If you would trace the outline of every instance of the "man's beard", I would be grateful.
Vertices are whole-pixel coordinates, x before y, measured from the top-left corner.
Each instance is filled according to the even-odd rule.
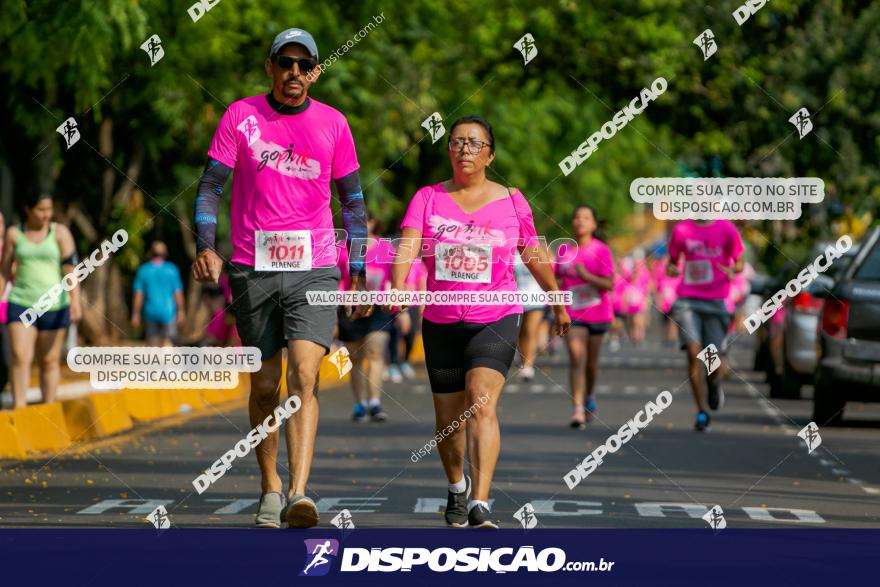
[[[286,82],[291,80],[286,80],[282,87],[282,93],[286,98],[291,99],[297,99],[301,97],[305,91],[304,85],[294,86]]]

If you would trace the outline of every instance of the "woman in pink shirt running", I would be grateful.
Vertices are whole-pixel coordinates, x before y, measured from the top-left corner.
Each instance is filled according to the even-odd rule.
[[[613,286],[614,262],[610,247],[594,236],[597,226],[597,216],[593,207],[586,205],[581,205],[576,208],[572,217],[572,227],[577,245],[572,252],[567,245],[561,245],[556,264],[556,272],[563,290],[571,290],[573,297],[569,312],[572,319],[572,329],[566,339],[570,357],[570,381],[573,410],[569,426],[576,428],[585,428],[585,422],[592,421],[596,406],[594,394],[598,370],[599,353],[604,335],[610,329],[614,314],[609,293]]]
[[[545,246],[537,238],[529,205],[521,191],[487,180],[486,170],[495,158],[495,142],[490,124],[476,115],[458,119],[450,129],[448,148],[453,177],[447,181],[419,189],[413,197],[401,225],[402,237],[392,274],[392,289],[402,290],[410,265],[420,251],[428,269],[427,291],[466,295],[517,290],[513,269],[517,250],[544,290],[558,290]],[[500,432],[495,409],[515,353],[523,306],[488,300],[489,304],[426,305],[423,317],[423,339],[436,416],[436,439],[418,451],[422,457],[437,445],[449,485],[445,518],[448,526],[497,528],[489,510],[489,491],[500,448]],[[565,335],[571,322],[564,306],[554,306],[556,334]],[[471,492],[464,474],[465,446],[473,485]],[[410,460],[419,460],[415,451]]]

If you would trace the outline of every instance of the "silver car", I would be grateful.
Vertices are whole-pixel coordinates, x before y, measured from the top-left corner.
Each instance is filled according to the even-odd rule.
[[[782,342],[781,353],[775,357],[771,354],[770,396],[776,398],[800,399],[802,385],[812,383],[818,360],[817,346],[818,342],[817,334],[824,297],[833,286],[838,276],[842,275],[858,252],[858,245],[853,245],[841,258],[836,260],[825,272],[821,274],[806,288],[785,304],[786,311],[782,328]],[[800,266],[794,268],[792,274],[784,273],[785,279],[781,282],[782,286],[834,243],[829,242],[816,245]]]

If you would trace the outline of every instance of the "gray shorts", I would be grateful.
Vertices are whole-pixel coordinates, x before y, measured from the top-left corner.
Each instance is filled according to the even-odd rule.
[[[316,268],[309,271],[296,272],[276,271],[255,271],[253,267],[237,263],[229,263],[229,281],[233,298],[231,309],[236,319],[236,327],[243,346],[255,346],[261,351],[263,360],[271,358],[291,340],[309,340],[325,347],[325,355],[330,349],[335,322],[336,306],[309,305],[306,296],[306,291],[337,291],[341,273],[336,266]]]
[[[682,348],[686,347],[689,343],[696,342],[703,348],[713,343],[720,352],[724,351],[723,344],[732,316],[727,312],[723,300],[706,300],[691,298],[678,298],[671,309],[671,316],[679,326],[679,337]]]
[[[151,321],[144,321],[145,335],[146,338],[154,338],[159,337],[171,340],[177,335],[176,324],[174,321],[168,323],[164,323]]]

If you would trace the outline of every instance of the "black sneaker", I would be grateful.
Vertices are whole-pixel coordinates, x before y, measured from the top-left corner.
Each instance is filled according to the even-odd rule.
[[[468,514],[468,523],[470,527],[477,528],[498,529],[498,525],[490,519],[491,513],[486,507],[480,504],[477,504],[472,508]]]
[[[384,422],[388,419],[388,415],[382,409],[380,405],[375,405],[370,408],[369,412],[371,421],[374,422]]]
[[[700,432],[707,431],[710,426],[710,421],[711,419],[708,413],[703,411],[699,411],[697,415],[695,425],[695,430]]]
[[[708,399],[708,404],[711,410],[719,410],[724,404],[724,393],[718,380],[714,381],[710,379],[707,379]]]
[[[459,528],[468,527],[467,501],[470,494],[470,481],[466,476],[466,491],[459,493],[448,492],[447,504],[445,512],[445,521],[449,527]]]

